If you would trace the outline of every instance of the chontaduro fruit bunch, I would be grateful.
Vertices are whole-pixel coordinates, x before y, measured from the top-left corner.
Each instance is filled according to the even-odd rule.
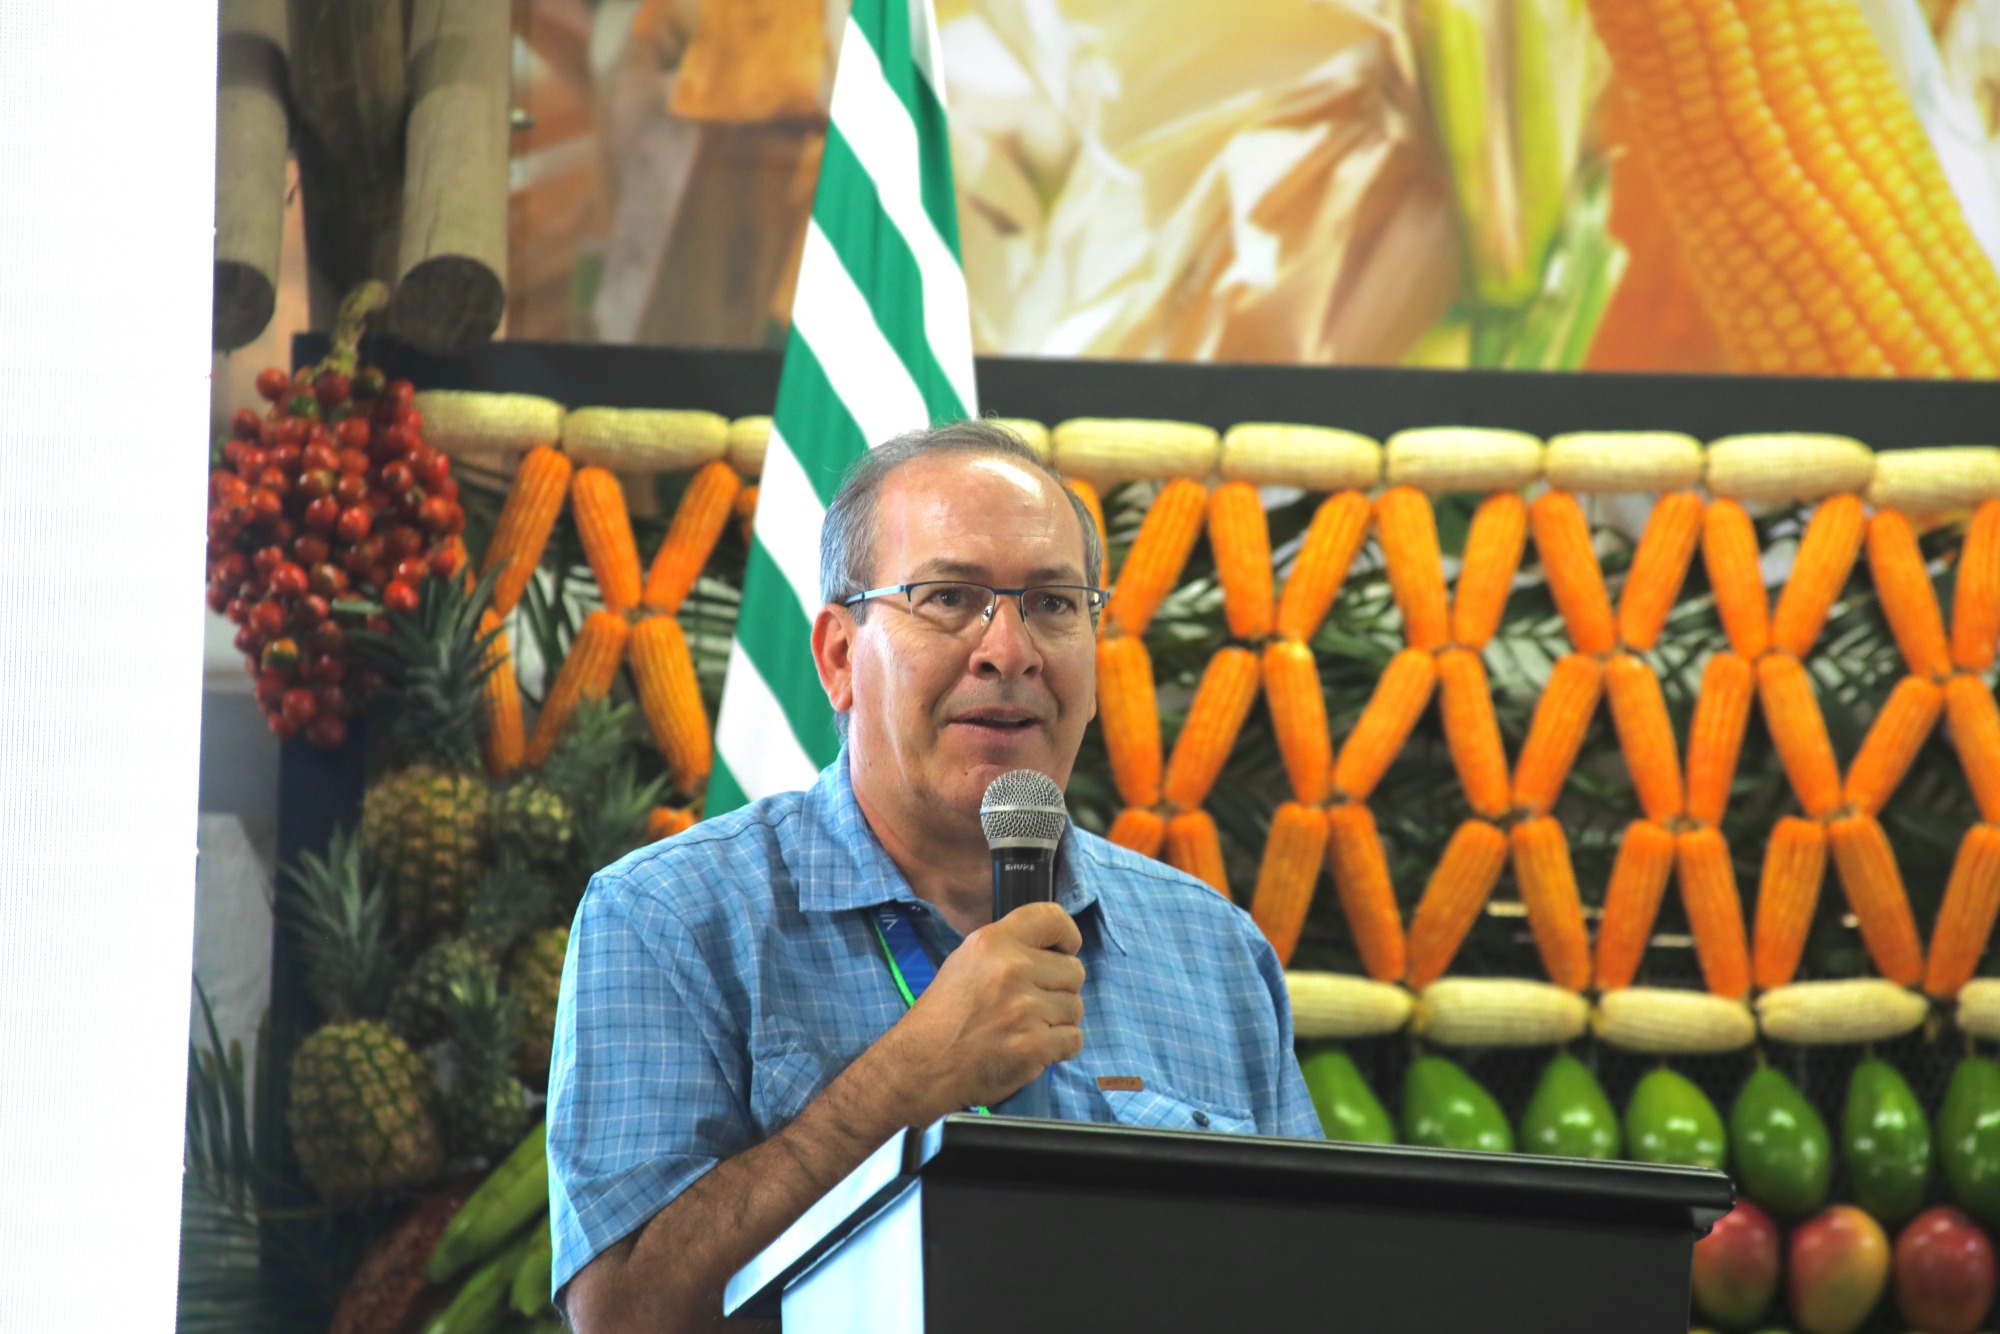
[[[352,374],[325,363],[290,375],[276,367],[259,373],[255,386],[269,410],[238,409],[211,463],[207,603],[239,627],[234,641],[255,681],[254,694],[274,733],[331,748],[342,745],[357,704],[352,695],[372,685],[364,672],[349,681],[345,642],[353,630],[386,631],[384,610],[413,611],[423,577],[454,575],[464,563],[464,517],[448,457],[424,443],[412,385],[370,368]]]

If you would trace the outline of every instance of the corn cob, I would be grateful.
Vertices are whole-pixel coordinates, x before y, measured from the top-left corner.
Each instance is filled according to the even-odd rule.
[[[1317,665],[1310,650],[1297,641],[1279,640],[1267,645],[1262,656],[1263,686],[1275,737],[1296,800],[1315,805],[1324,802],[1329,794],[1332,753],[1330,733]]]
[[[1887,1040],[1920,1027],[1930,1007],[1923,996],[1882,978],[1795,982],[1766,991],[1754,1002],[1760,1025],[1766,1038],[1805,1045],[1847,1045]]]
[[[1180,477],[1165,484],[1143,520],[1115,584],[1103,617],[1104,634],[1140,635],[1178,579],[1201,529],[1207,497],[1203,484]]]
[[[1436,681],[1436,667],[1433,655],[1417,647],[1399,651],[1384,669],[1369,702],[1341,746],[1331,777],[1335,792],[1357,802],[1366,799],[1396,757],[1428,703]]]
[[[1658,824],[1642,820],[1630,822],[1625,831],[1606,891],[1597,939],[1595,983],[1602,992],[1629,986],[1649,943],[1664,890],[1675,863],[1675,837]]]
[[[1881,826],[1871,816],[1858,815],[1829,821],[1827,838],[1849,906],[1858,919],[1864,945],[1881,976],[1903,987],[1917,984],[1924,971],[1923,951],[1909,902],[1892,849]]]
[[[1955,582],[1951,632],[1952,663],[1961,671],[1984,672],[1993,664],[2000,639],[2000,498],[1985,501],[1974,513],[1961,547]]]
[[[1994,695],[1980,677],[1957,674],[1944,687],[1950,736],[1984,822],[2000,825],[2000,708],[1996,708]]]
[[[1510,835],[1514,873],[1539,954],[1551,982],[1574,992],[1589,986],[1592,965],[1589,941],[1564,831],[1556,821],[1543,815],[1515,825]]]
[[[1101,500],[1096,490],[1090,483],[1072,479],[1064,484],[1083,504],[1096,528],[1100,552],[1109,552],[1104,515]],[[1108,587],[1110,580],[1108,553],[1100,563],[1099,580],[1100,587]]]
[[[718,461],[704,465],[691,478],[647,574],[641,600],[648,609],[670,615],[676,613],[708,561],[743,487],[740,476],[726,463]]]
[[[1274,949],[1281,963],[1288,961],[1294,951],[1318,881],[1327,835],[1326,819],[1318,809],[1296,802],[1282,803],[1274,813],[1250,907],[1252,919]]]
[[[1601,692],[1603,672],[1598,661],[1581,653],[1571,653],[1557,662],[1538,701],[1516,765],[1513,783],[1513,805],[1537,814],[1547,811],[1559,794],[1586,734]]]
[[[1513,806],[1509,772],[1486,673],[1477,654],[1458,648],[1438,654],[1435,661],[1440,690],[1440,711],[1449,752],[1469,805],[1477,814],[1495,820]]]
[[[724,457],[729,441],[728,421],[713,413],[691,410],[588,407],[568,412],[563,424],[564,450],[581,465],[594,465],[615,471],[645,474],[688,471]]]
[[[1105,835],[1109,842],[1150,857],[1158,857],[1164,842],[1166,828],[1164,818],[1153,810],[1127,807],[1119,812]]]
[[[1759,694],[1770,736],[1799,802],[1807,814],[1816,818],[1827,817],[1841,804],[1841,782],[1821,711],[1806,670],[1795,658],[1775,653],[1759,660],[1756,667]]]
[[[1512,430],[1464,427],[1441,427],[1401,430],[1383,443],[1384,479],[1389,486],[1410,486],[1428,492],[1514,490],[1541,479],[1543,442],[1533,436]]]
[[[1368,500],[1357,491],[1347,491],[1328,496],[1318,507],[1280,596],[1273,626],[1279,636],[1304,641],[1310,640],[1317,632],[1344,580],[1354,557],[1366,535],[1372,511]]]
[[[733,516],[737,522],[740,539],[746,547],[750,545],[753,536],[755,515],[759,493],[758,485],[746,485],[738,494],[733,509]]]
[[[1725,499],[1712,502],[1705,512],[1702,543],[1704,560],[1720,618],[1736,656],[1754,661],[1767,650],[1770,640],[1770,611],[1755,531],[1746,511],[1734,500]]]
[[[1604,654],[1616,646],[1615,620],[1583,510],[1572,495],[1550,491],[1537,499],[1531,508],[1530,520],[1540,560],[1550,591],[1576,649],[1587,654]]]
[[[1412,487],[1392,487],[1375,502],[1376,523],[1391,589],[1403,619],[1406,642],[1413,648],[1433,651],[1448,642],[1450,636],[1449,611],[1433,511],[1428,497]]]
[[[1969,1036],[1990,1041],[2000,1037],[2000,978],[1977,978],[1967,982],[1957,993],[1954,1020],[1958,1027]]]
[[[1483,499],[1475,511],[1468,532],[1460,572],[1451,607],[1451,636],[1456,645],[1476,651],[1484,648],[1497,630],[1524,550],[1527,528],[1527,506],[1517,492],[1494,492]]]
[[[1866,538],[1869,567],[1879,602],[1910,672],[1916,676],[1940,679],[1951,674],[1952,666],[1940,606],[1908,519],[1898,511],[1883,509],[1869,519]]]
[[[1446,972],[1467,934],[1487,902],[1508,857],[1508,839],[1496,826],[1481,819],[1468,819],[1458,827],[1441,856],[1412,917],[1407,944],[1409,985],[1418,988],[1427,987]]]
[[[1257,486],[1280,485],[1327,493],[1374,486],[1380,478],[1382,465],[1381,448],[1374,440],[1349,432],[1325,427],[1245,422],[1233,427],[1223,436],[1218,471],[1225,480],[1247,482]]]
[[[1165,831],[1165,861],[1177,869],[1208,884],[1227,899],[1230,895],[1216,824],[1204,810],[1181,811],[1168,820]]]
[[[743,478],[760,477],[774,420],[768,416],[757,415],[735,419],[726,427],[724,460]]]
[[[623,615],[637,605],[642,585],[633,531],[619,480],[603,468],[590,466],[579,469],[571,481],[571,501],[578,532],[604,606],[609,611]]]
[[[1971,507],[2000,493],[2000,448],[1989,446],[1953,446],[1941,448],[1886,450],[1877,456],[1875,469],[1864,494],[1869,503],[1879,509],[1895,509],[1914,516],[1936,515]]]
[[[1161,793],[1169,806],[1190,810],[1203,802],[1217,780],[1256,697],[1259,684],[1258,656],[1244,647],[1224,647],[1211,658],[1200,681],[1166,767]]]
[[[1754,925],[1753,981],[1760,990],[1789,984],[1794,978],[1818,902],[1826,858],[1826,830],[1817,822],[1786,815],[1778,820],[1768,842],[1762,867]]]
[[[628,647],[630,662],[642,711],[658,746],[673,772],[677,789],[688,794],[699,793],[705,785],[712,765],[711,734],[695,671],[681,627],[669,616],[650,616],[631,633]]]
[[[1705,485],[1711,496],[1749,503],[1801,502],[1863,491],[1874,476],[1876,457],[1866,445],[1849,437],[1800,433],[1731,436],[1711,442],[1706,449]]]
[[[524,457],[503,505],[481,565],[481,575],[498,568],[501,572],[494,583],[489,605],[502,616],[512,611],[538,564],[569,487],[573,464],[564,454],[548,446],[538,446]]]
[[[1414,1010],[1412,1031],[1429,1041],[1448,1046],[1503,1047],[1544,1046],[1569,1042],[1582,1035],[1589,1023],[1590,1006],[1579,994],[1527,978],[1444,978],[1421,991]]]
[[[2000,899],[2000,828],[1981,823],[1969,829],[1961,842],[1933,928],[1923,990],[1934,997],[1949,998],[1965,986],[1989,942]]]
[[[481,616],[480,634],[492,636],[486,657],[492,665],[481,686],[487,725],[481,736],[481,748],[489,776],[502,780],[520,766],[524,748],[524,727],[518,686],[502,618],[489,607]]]
[[[1931,682],[1912,675],[1898,683],[1874,721],[1848,772],[1843,788],[1843,799],[1861,813],[1877,815],[1903,778],[1919,749],[1929,737],[1943,709],[1944,693]]]
[[[1274,581],[1268,525],[1263,506],[1255,488],[1241,481],[1221,484],[1208,498],[1208,531],[1219,580],[1222,586],[1227,624],[1233,638],[1255,640],[1270,634],[1274,604]]]
[[[1701,485],[1704,473],[1704,455],[1699,441],[1680,433],[1631,431],[1576,433],[1553,436],[1547,441],[1543,461],[1544,479],[1552,489],[1574,493],[1670,492]]]
[[[1713,993],[1741,1000],[1750,991],[1751,969],[1742,909],[1727,844],[1716,829],[1706,828],[1682,832],[1676,839],[1677,864],[1682,897],[1707,989]]]
[[[988,424],[1005,430],[1016,437],[1045,463],[1051,463],[1053,459],[1053,447],[1050,433],[1045,424],[1032,419],[992,417],[985,419]]]
[[[1702,530],[1705,506],[1697,492],[1680,491],[1661,496],[1648,520],[1620,595],[1617,613],[1619,639],[1629,648],[1647,650],[1653,648],[1682,586]]]
[[[696,817],[691,809],[665,806],[655,806],[648,816],[645,827],[646,836],[651,840],[656,841],[684,832],[696,823]]]
[[[1865,533],[1864,509],[1858,497],[1849,495],[1829,497],[1818,507],[1807,526],[1771,618],[1771,646],[1802,658],[1810,652],[1832,605],[1849,579]]]
[[[1077,418],[1059,423],[1051,433],[1055,465],[1064,476],[1083,478],[1102,488],[1126,480],[1206,478],[1216,467],[1220,443],[1216,430],[1193,423],[1136,419]]]
[[[1122,801],[1130,808],[1151,808],[1161,800],[1162,747],[1151,660],[1143,641],[1134,635],[1101,640],[1096,649],[1097,669],[1098,717],[1113,777]]]
[[[1365,805],[1345,804],[1329,808],[1325,815],[1328,828],[1327,860],[1347,923],[1365,971],[1379,982],[1400,980],[1407,970],[1406,940],[1384,853],[1372,814]]]
[[[478,391],[427,390],[416,393],[412,405],[422,416],[424,442],[455,458],[510,464],[518,456],[539,445],[552,445],[560,439],[564,412],[562,405],[546,398],[522,394],[506,394]]]
[[[628,621],[612,612],[598,611],[588,614],[546,695],[523,759],[530,767],[538,767],[548,757],[582,699],[602,697],[609,690],[619,668],[630,631]]]
[[[1727,804],[1745,732],[1755,683],[1755,673],[1749,662],[1732,652],[1714,654],[1705,666],[1688,740],[1686,778],[1686,808],[1689,818],[1703,825],[1719,825]]]
[[[1756,1022],[1747,1003],[1693,990],[1645,987],[1628,987],[1603,993],[1592,1019],[1593,1030],[1603,1042],[1627,1050],[1659,1055],[1723,1053],[1748,1047],[1756,1038]]]
[[[1396,1032],[1408,1022],[1414,999],[1402,987],[1356,976],[1321,972],[1287,972],[1285,976],[1292,1010],[1295,1036],[1302,1038],[1342,1038],[1374,1036]]]
[[[1604,668],[1604,688],[1628,770],[1647,820],[1663,823],[1681,816],[1684,806],[1682,777],[1675,739],[1659,681],[1650,667],[1638,658],[1620,652]]]

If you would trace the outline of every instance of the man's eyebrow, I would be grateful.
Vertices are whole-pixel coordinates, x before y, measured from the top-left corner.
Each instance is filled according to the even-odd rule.
[[[919,564],[910,582],[916,582],[926,578],[943,577],[982,581],[990,577],[990,569],[979,563],[937,558]],[[1026,587],[1046,583],[1080,582],[1081,576],[1074,565],[1037,566],[1026,573]]]

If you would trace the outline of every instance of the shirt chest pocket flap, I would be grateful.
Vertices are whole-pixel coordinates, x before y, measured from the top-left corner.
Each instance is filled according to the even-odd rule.
[[[1100,1094],[1108,1103],[1114,1122],[1134,1127],[1181,1130],[1205,1130],[1223,1133],[1251,1134],[1256,1132],[1255,1119],[1251,1114],[1184,1097],[1149,1085],[1138,1088],[1100,1087]]]

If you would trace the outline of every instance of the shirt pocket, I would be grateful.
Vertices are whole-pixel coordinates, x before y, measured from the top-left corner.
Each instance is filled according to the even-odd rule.
[[[1131,1127],[1243,1134],[1257,1133],[1255,1117],[1247,1112],[1181,1096],[1166,1090],[1149,1086],[1138,1089],[1099,1089],[1116,1123]]]

